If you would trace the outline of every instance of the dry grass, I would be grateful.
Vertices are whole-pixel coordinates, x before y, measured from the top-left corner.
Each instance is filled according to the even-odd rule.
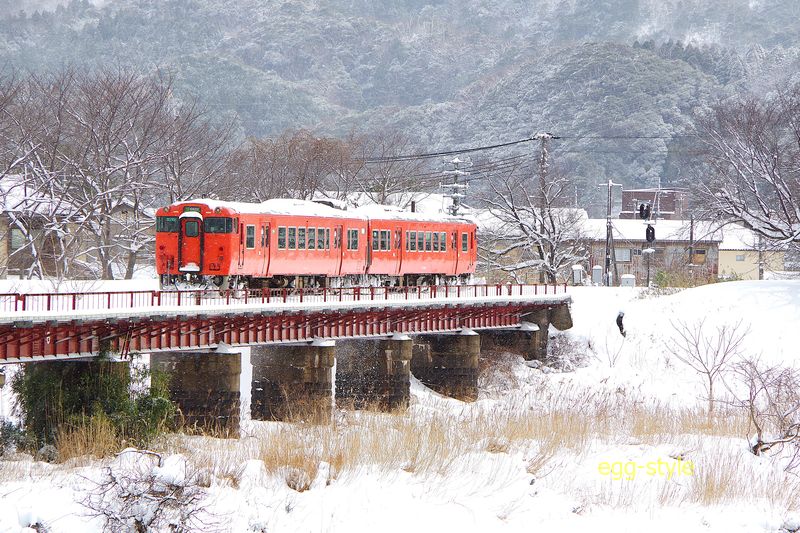
[[[113,426],[106,416],[100,415],[83,418],[78,424],[63,425],[59,428],[55,442],[55,446],[58,452],[58,459],[62,462],[72,459],[91,457],[101,458],[116,453],[124,447]]]

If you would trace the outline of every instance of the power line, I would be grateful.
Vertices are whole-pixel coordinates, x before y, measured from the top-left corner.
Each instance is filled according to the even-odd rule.
[[[506,147],[538,140],[535,136],[525,139],[492,145],[445,151],[440,152],[392,156],[381,158],[368,159],[362,160],[366,163],[374,163],[411,160],[416,159],[424,159],[454,155],[490,150]],[[557,139],[558,137],[552,137]]]

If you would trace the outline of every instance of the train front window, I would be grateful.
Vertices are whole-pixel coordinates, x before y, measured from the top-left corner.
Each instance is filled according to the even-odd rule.
[[[228,217],[208,217],[204,219],[204,231],[207,233],[214,233],[218,234],[231,233],[233,229],[233,219]]]
[[[185,229],[184,233],[186,237],[197,237],[199,234],[199,222],[196,220],[189,220],[185,222],[184,229]]]
[[[158,216],[156,224],[156,231],[162,233],[174,233],[178,232],[179,226],[178,217],[172,216]]]

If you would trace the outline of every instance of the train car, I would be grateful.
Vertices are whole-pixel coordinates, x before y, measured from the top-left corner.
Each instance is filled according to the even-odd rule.
[[[402,212],[382,205],[347,212],[318,203],[299,200],[275,199],[258,204],[199,199],[175,204],[158,209],[156,227],[156,268],[164,286],[181,280],[199,285],[211,283],[222,288],[241,285],[281,287],[435,283],[463,281],[474,271],[477,252],[474,223],[448,216],[436,221],[422,214]]]

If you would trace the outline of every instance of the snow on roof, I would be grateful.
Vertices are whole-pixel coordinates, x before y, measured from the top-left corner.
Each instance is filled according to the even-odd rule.
[[[654,227],[657,241],[690,241],[691,222],[687,220],[668,220],[646,221],[638,219],[611,219],[615,240],[630,241],[646,241],[645,234],[648,223]],[[723,238],[723,233],[718,223],[710,221],[694,221],[694,240],[698,242],[721,242]],[[587,219],[585,226],[587,237],[594,240],[604,240],[606,236],[606,219]]]
[[[456,221],[469,221],[468,217],[453,217],[448,215],[414,212],[407,211],[396,206],[372,204],[349,210],[341,210],[318,202],[294,199],[271,199],[261,203],[230,202],[210,199],[197,199],[180,202],[184,204],[204,204],[212,209],[225,207],[242,214],[254,214],[261,213],[277,215],[311,216],[358,219],[363,220],[380,218],[398,220],[451,222]]]
[[[739,224],[729,224],[723,228],[724,236],[722,243],[720,245],[720,250],[741,251],[751,251],[759,249],[759,236],[753,231]],[[784,250],[788,248],[788,244],[776,244],[764,238],[763,243],[764,249],[771,251]]]

